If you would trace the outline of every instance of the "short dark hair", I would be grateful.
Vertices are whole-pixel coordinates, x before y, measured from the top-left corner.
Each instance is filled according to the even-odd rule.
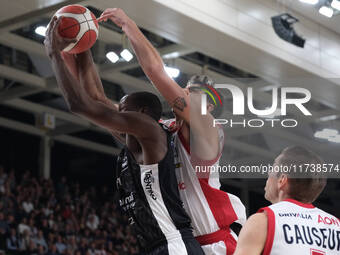
[[[162,106],[161,102],[158,97],[154,94],[149,92],[137,92],[133,93],[128,96],[128,100],[137,108],[139,109],[144,107],[147,108],[145,112],[147,114],[157,121],[161,118],[162,112]]]
[[[325,187],[327,182],[327,178],[317,171],[312,170],[312,167],[306,167],[305,163],[306,164],[313,165],[319,165],[324,163],[323,159],[313,152],[307,149],[300,146],[294,146],[284,149],[281,153],[277,165],[288,166],[304,166],[301,174],[300,171],[288,173],[289,183],[289,190],[288,195],[292,198],[298,201],[306,203],[310,203],[315,201]]]

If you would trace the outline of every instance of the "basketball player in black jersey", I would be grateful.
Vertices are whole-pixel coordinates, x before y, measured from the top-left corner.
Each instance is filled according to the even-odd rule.
[[[115,173],[115,188],[119,195],[119,204],[127,215],[141,246],[147,254],[174,254],[178,255],[193,254],[204,254],[198,242],[193,238],[190,219],[184,210],[178,192],[175,172],[172,137],[165,127],[161,126],[158,121],[161,116],[161,104],[158,98],[153,94],[146,92],[135,93],[124,97],[120,102],[118,111],[109,100],[103,101],[96,100],[90,87],[102,87],[97,71],[94,71],[92,57],[89,51],[76,56],[65,55],[61,52],[72,40],[61,38],[58,33],[58,25],[61,19],[53,18],[46,33],[45,45],[46,51],[51,60],[58,84],[71,111],[76,114],[86,118],[98,125],[104,127],[110,132],[126,133],[126,145],[119,156]]]

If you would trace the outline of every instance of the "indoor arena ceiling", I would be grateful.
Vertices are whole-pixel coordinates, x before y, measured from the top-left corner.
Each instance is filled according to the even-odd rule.
[[[244,90],[250,86],[255,88],[261,104],[270,105],[272,96],[268,92],[268,85],[277,82],[281,74],[273,69],[281,70],[284,76],[301,73],[312,79],[322,79],[314,74],[295,69],[292,64],[265,56],[259,59],[260,52],[253,48],[251,57],[238,54],[232,57],[228,54],[228,44],[233,42],[216,41],[214,46],[204,44],[205,37],[214,34],[214,30],[167,10],[156,1],[99,0],[93,1],[70,0],[66,1],[1,0],[3,8],[0,9],[0,43],[1,47],[0,76],[0,103],[4,109],[10,109],[14,113],[0,116],[0,126],[39,136],[51,136],[54,140],[109,154],[116,154],[119,149],[115,146],[96,142],[96,134],[104,135],[105,131],[68,112],[54,78],[42,44],[43,38],[34,34],[34,27],[46,24],[55,11],[66,4],[81,4],[99,12],[109,7],[121,7],[143,28],[146,35],[158,49],[167,64],[182,70],[178,82],[184,84],[186,79],[192,75],[203,72],[216,80],[236,84]],[[292,144],[300,144],[319,152],[328,160],[335,162],[339,158],[340,144],[326,142],[313,137],[316,130],[329,127],[340,129],[340,100],[333,95],[340,95],[340,86],[326,83],[326,87],[314,89],[311,105],[313,117],[303,120],[303,128],[293,131],[269,128],[260,129],[233,129],[227,134],[226,153],[231,160],[238,163],[248,164],[258,162],[260,158],[270,163],[283,147]],[[135,59],[127,64],[123,62],[112,64],[105,59],[105,52],[109,49],[122,48],[122,33],[112,24],[100,27],[99,39],[93,50],[100,75],[104,82],[105,90],[113,101],[117,101],[122,95],[131,91],[145,90],[157,93],[141,71]],[[312,14],[315,10],[290,1],[277,1],[256,0],[274,6],[280,5],[283,11],[291,8],[340,34],[337,17],[330,21]],[[35,118],[44,113],[50,113],[56,117],[56,130],[45,130],[40,128],[29,118],[20,118],[20,113],[29,113]],[[188,26],[195,30],[202,30],[202,40],[198,40],[192,31],[183,30]],[[261,190],[253,185],[229,181],[231,185]],[[234,44],[232,50],[240,51],[246,46]],[[326,119],[330,116],[336,116],[331,120]],[[88,135],[78,135],[86,131]],[[295,111],[288,112],[294,116]]]

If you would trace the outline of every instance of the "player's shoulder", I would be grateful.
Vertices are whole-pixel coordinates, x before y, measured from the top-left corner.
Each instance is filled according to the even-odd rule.
[[[247,221],[251,222],[252,224],[257,225],[266,224],[267,222],[267,211],[265,210],[261,211],[259,211],[256,213],[250,216]]]
[[[257,212],[249,217],[247,221],[243,227],[240,233],[240,238],[246,238],[246,237],[250,238],[255,236],[262,237],[264,238],[259,238],[265,240],[267,233],[268,220],[267,215],[265,212]]]
[[[258,212],[250,216],[249,217],[246,222],[241,231],[245,232],[254,233],[258,232],[259,231],[265,230],[267,229],[268,219],[267,213],[264,211],[262,212]]]
[[[236,249],[235,254],[239,255],[250,254],[261,254],[264,248],[266,242],[267,234],[267,218],[265,213],[255,213],[249,217],[246,223],[242,228],[238,240],[238,244]]]

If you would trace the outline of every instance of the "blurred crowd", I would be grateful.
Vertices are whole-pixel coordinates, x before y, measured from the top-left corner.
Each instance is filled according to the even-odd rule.
[[[84,187],[77,182],[71,183],[63,176],[58,182],[35,177],[28,171],[18,177],[13,170],[7,172],[0,165],[0,254],[36,254],[57,255],[61,254],[70,255],[103,255],[138,254],[138,246],[136,240],[127,224],[127,219],[120,214],[113,199],[113,195],[106,186],[102,186],[98,189],[94,187]]]

